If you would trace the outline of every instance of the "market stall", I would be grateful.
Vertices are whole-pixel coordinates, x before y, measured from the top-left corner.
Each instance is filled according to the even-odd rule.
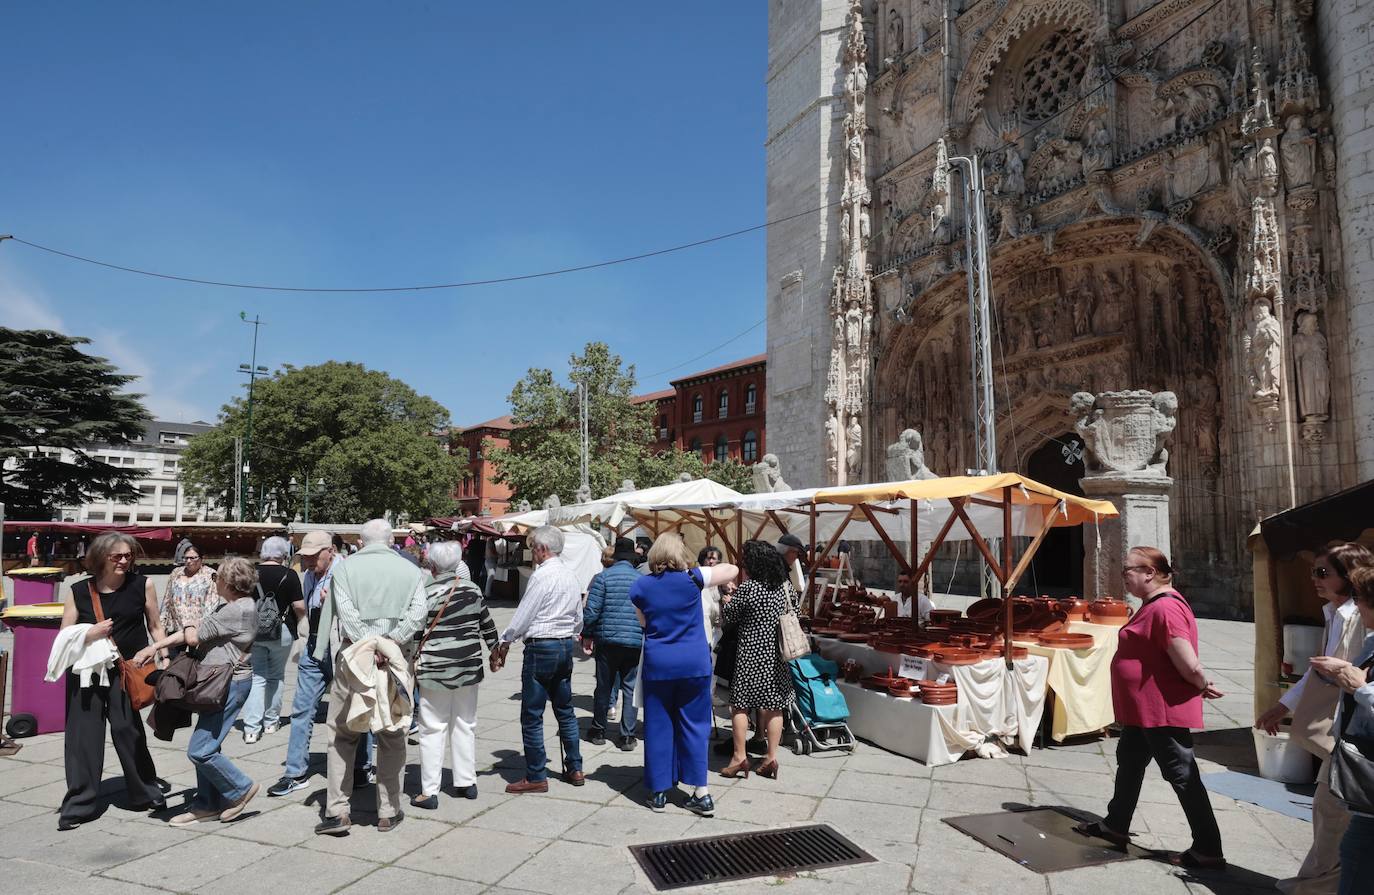
[[[686,503],[629,502],[625,512],[654,535],[666,530],[690,531],[721,545],[733,560],[745,539],[774,539],[791,532],[818,548],[812,557],[805,609],[817,615],[815,576],[840,539],[881,541],[888,549],[909,589],[923,577],[941,547],[949,541],[970,541],[997,581],[1004,596],[991,623],[1000,642],[974,638],[974,629],[950,637],[947,662],[915,654],[932,641],[902,640],[901,625],[920,632],[917,620],[872,620],[873,640],[887,639],[882,650],[869,643],[821,643],[822,652],[836,661],[852,659],[867,673],[891,667],[896,675],[936,687],[956,685],[958,710],[932,713],[910,706],[911,714],[926,716],[941,728],[947,752],[958,756],[973,748],[984,754],[998,754],[1003,744],[1029,748],[1043,711],[1052,666],[1061,666],[1061,701],[1066,702],[1065,728],[1084,720],[1075,716],[1089,682],[1075,680],[1085,672],[1078,659],[1059,661],[1060,648],[1045,646],[1044,654],[1016,648],[1013,638],[1024,630],[1023,617],[1013,622],[1015,586],[1051,528],[1078,525],[1117,515],[1114,505],[1066,494],[1016,473],[979,477],[953,477],[748,495],[733,500]],[[853,733],[880,744],[904,740],[889,718],[875,720],[883,701],[864,698],[864,708],[850,719]],[[1111,661],[1104,648],[1088,673],[1094,701],[1107,691],[1104,672]],[[1096,701],[1082,714],[1097,720]],[[939,760],[938,750],[923,749],[928,759]],[[948,708],[943,698],[936,698],[931,707]]]

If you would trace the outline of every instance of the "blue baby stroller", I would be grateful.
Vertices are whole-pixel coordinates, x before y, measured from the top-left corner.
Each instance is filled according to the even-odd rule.
[[[838,685],[841,676],[837,664],[818,655],[812,654],[788,662],[794,686],[795,699],[788,717],[788,726],[792,729],[793,739],[792,750],[798,755],[838,749],[853,750],[856,741],[847,725],[848,709],[845,699]]]

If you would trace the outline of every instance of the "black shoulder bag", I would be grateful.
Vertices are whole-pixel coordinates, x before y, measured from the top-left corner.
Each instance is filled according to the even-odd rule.
[[[1366,814],[1374,814],[1374,740],[1368,737],[1350,736],[1347,732],[1350,722],[1358,707],[1352,695],[1345,692],[1342,700],[1340,729],[1331,755],[1328,785],[1333,795],[1345,804],[1349,810]],[[1374,664],[1374,655],[1360,666],[1369,680],[1369,668]]]

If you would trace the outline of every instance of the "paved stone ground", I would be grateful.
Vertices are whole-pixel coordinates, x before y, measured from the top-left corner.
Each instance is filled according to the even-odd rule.
[[[573,892],[584,894],[652,891],[625,845],[810,822],[827,822],[879,858],[879,862],[779,879],[745,881],[708,890],[748,891],[777,887],[789,892],[1046,893],[1179,893],[1272,891],[1272,880],[1295,872],[1310,838],[1308,824],[1213,795],[1233,870],[1226,876],[1192,876],[1156,861],[1136,860],[1048,875],[1034,874],[950,828],[942,818],[1021,805],[1060,805],[1101,812],[1112,789],[1113,741],[1085,742],[996,761],[972,760],[933,769],[862,743],[852,755],[829,753],[802,758],[785,753],[779,781],[711,779],[719,814],[704,820],[676,807],[659,816],[646,809],[640,777],[642,754],[583,744],[587,786],[575,788],[553,781],[548,795],[508,797],[503,783],[523,775],[518,719],[518,655],[508,667],[482,684],[479,714],[479,799],[471,801],[443,796],[435,813],[406,807],[407,821],[392,835],[363,825],[341,840],[312,835],[323,791],[324,726],[316,726],[316,772],[310,787],[281,800],[259,795],[243,819],[174,830],[161,819],[127,811],[113,749],[107,751],[109,810],[97,821],[70,833],[57,833],[55,811],[64,792],[61,734],[28,739],[17,756],[0,760],[0,891],[19,893],[73,892],[100,895],[153,889],[180,892],[238,892],[264,885],[288,887],[292,895],[339,892],[420,891],[438,893]],[[1203,621],[1203,658],[1228,697],[1207,706],[1207,732],[1198,737],[1206,771],[1254,766],[1250,734],[1252,625]],[[1156,777],[1147,780],[1136,822],[1139,843],[1148,848],[1184,848],[1188,832],[1172,791]],[[284,730],[250,747],[233,734],[225,750],[251,776],[266,785],[279,777],[287,739]],[[170,747],[153,740],[158,771],[176,786],[169,802],[177,806],[194,779],[184,754],[185,733]],[[586,728],[593,682],[591,661],[578,662],[574,686],[579,717]],[[375,822],[373,788],[356,795],[354,821]],[[417,789],[417,767],[407,770],[407,792]],[[509,606],[494,610],[501,622],[512,613]]]

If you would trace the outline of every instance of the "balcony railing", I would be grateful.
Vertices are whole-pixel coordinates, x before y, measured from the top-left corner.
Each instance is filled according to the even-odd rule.
[[[664,441],[668,440],[669,436],[669,431],[667,427],[662,427],[658,429],[658,438],[660,441]]]
[[[718,419],[726,419],[728,415],[728,408],[722,407],[718,411]]]
[[[756,411],[756,403],[750,402],[745,404],[744,411],[746,415],[753,415]]]
[[[703,420],[703,411],[693,411],[693,423],[701,423]]]

